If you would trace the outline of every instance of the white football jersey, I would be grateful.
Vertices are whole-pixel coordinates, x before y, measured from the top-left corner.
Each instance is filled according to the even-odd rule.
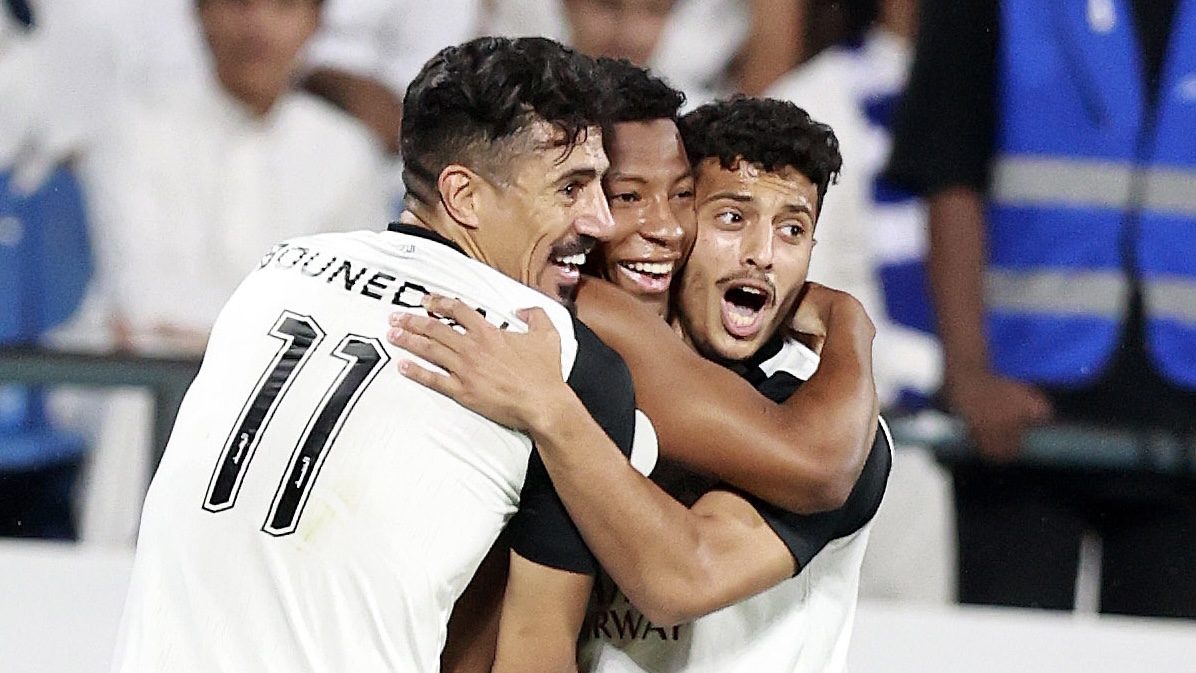
[[[460,298],[496,325],[525,330],[514,311],[533,305],[545,309],[562,337],[561,372],[569,374],[578,350],[571,315],[555,301],[471,259],[436,237],[390,231],[328,234],[292,240],[272,250],[242,284],[217,319],[200,372],[188,392],[146,500],[114,669],[119,672],[310,671],[437,671],[450,610],[505,523],[516,513],[533,446],[529,438],[481,417],[397,373],[396,361],[409,355],[386,342],[387,315],[397,308],[416,311],[426,291]]]
[[[650,623],[605,576],[600,578],[584,627],[580,670],[597,673],[834,673],[844,671],[857,601],[860,571],[873,516],[883,494],[891,462],[891,440],[883,422],[861,477],[843,509],[800,517],[746,495],[795,555],[799,567],[798,574],[750,598],[682,625],[663,627]],[[766,346],[753,362],[745,363],[745,377],[776,402],[787,398],[817,367],[817,355],[799,343],[774,341],[772,351]]]

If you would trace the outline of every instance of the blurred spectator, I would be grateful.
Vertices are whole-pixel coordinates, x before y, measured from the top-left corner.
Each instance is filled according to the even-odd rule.
[[[918,0],[811,0],[809,10],[811,23],[807,32],[814,57],[778,81],[767,94],[792,101],[835,129],[844,158],[843,171],[815,230],[818,252],[812,259],[809,278],[851,293],[865,305],[876,326],[874,376],[884,409],[918,410],[941,384],[941,351],[925,316],[929,300],[921,271],[926,245],[925,208],[920,200],[887,184],[880,175],[889,154],[891,112],[906,83],[916,29]],[[861,596],[942,602],[951,601],[953,550],[949,480],[926,449],[902,445],[895,455],[889,490],[878,514],[861,582]],[[844,37],[837,45],[818,47],[823,35],[836,33]]]
[[[220,307],[267,250],[281,239],[320,232],[375,228],[388,219],[382,152],[363,124],[315,96],[292,88],[303,47],[319,25],[321,0],[196,0],[194,6],[211,59],[212,73],[197,82],[183,81],[152,95],[123,100],[113,122],[79,160],[96,235],[97,279],[88,309],[110,318],[117,346],[140,352],[198,356]],[[121,392],[106,401],[89,475],[81,532],[85,540],[132,541],[145,482],[151,413],[142,396]]]
[[[946,399],[968,424],[978,459],[954,467],[959,543],[959,593],[963,602],[1067,609],[1073,607],[1081,536],[1093,530],[1101,539],[1100,604],[1101,612],[1196,617],[1196,479],[1185,475],[1035,467],[1016,461],[1023,434],[1028,427],[1053,420],[1097,424],[1141,432],[1142,438],[1193,437],[1196,419],[1196,132],[1196,0],[1091,0],[1070,2],[926,0],[911,83],[900,112],[889,174],[894,180],[930,198],[930,274],[945,353]],[[1094,455],[1103,449],[1096,445],[1076,448]]]
[[[687,94],[689,107],[739,91],[756,95],[800,61],[802,43],[800,37],[805,0],[560,0],[489,0],[483,31],[493,34],[514,35],[541,35],[556,39],[590,54],[626,58],[640,65],[646,65]]]
[[[212,58],[214,77],[195,84],[185,83],[149,100],[129,100],[81,164],[95,223],[103,295],[116,315],[119,341],[125,346],[200,353],[216,313],[247,272],[277,240],[316,232],[370,228],[387,219],[379,152],[368,131],[355,120],[313,96],[290,88],[302,48],[319,23],[320,0],[198,0],[196,8]]]
[[[426,61],[444,47],[464,42],[477,34],[479,0],[327,0],[323,24],[310,46],[309,62],[311,70],[305,81],[306,88],[326,98],[363,121],[380,139],[389,152],[398,155],[402,100],[408,84]]]

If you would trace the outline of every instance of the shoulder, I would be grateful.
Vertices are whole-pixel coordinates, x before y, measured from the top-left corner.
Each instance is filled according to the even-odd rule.
[[[595,419],[625,454],[629,454],[634,441],[636,424],[635,395],[631,374],[622,357],[605,343],[580,320],[574,319],[574,330],[577,346],[577,355],[566,381]]]

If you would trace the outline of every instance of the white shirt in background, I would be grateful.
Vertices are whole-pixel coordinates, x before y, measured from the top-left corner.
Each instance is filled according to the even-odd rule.
[[[314,96],[299,92],[286,93],[264,117],[257,118],[216,84],[179,88],[150,102],[126,105],[113,127],[82,161],[82,177],[88,190],[104,296],[135,332],[163,325],[206,332],[235,288],[276,240],[323,232],[382,228],[388,220],[380,151],[362,124]]]

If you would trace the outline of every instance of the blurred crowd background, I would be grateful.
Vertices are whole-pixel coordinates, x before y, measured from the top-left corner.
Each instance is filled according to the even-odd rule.
[[[0,341],[9,359],[46,351],[119,359],[122,367],[198,358],[221,305],[266,250],[284,237],[380,227],[399,213],[402,194],[398,149],[402,93],[423,62],[441,48],[480,35],[546,35],[591,54],[624,57],[649,67],[686,93],[689,108],[736,92],[790,99],[836,129],[846,163],[818,222],[811,278],[860,296],[878,326],[875,373],[882,402],[892,418],[908,421],[865,567],[863,596],[941,603],[957,601],[1179,616],[1196,616],[1196,480],[1196,79],[1196,1],[1010,0],[112,0],[0,0]],[[131,546],[153,459],[153,403],[144,388],[0,384],[0,534]],[[1054,453],[1020,451],[1027,429],[1072,422],[1093,432],[1045,436]]]

